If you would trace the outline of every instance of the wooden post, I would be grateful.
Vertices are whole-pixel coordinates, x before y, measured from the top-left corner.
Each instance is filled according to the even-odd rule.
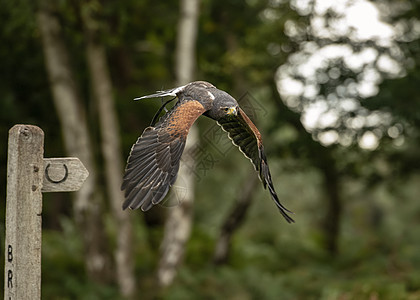
[[[5,271],[4,300],[34,300],[41,299],[41,252],[42,230],[42,192],[59,191],[74,191],[79,189],[87,177],[88,172],[78,158],[56,158],[44,159],[44,133],[39,127],[28,125],[15,125],[9,132],[7,178],[6,217],[5,256]]]
[[[44,133],[39,127],[27,125],[15,125],[9,132],[7,176],[6,217],[5,262],[5,280],[4,299],[40,299],[41,267],[41,228],[42,196],[41,192],[43,177],[43,157]]]

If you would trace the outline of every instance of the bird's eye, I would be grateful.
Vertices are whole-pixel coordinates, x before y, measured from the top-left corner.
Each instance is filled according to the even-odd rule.
[[[229,109],[230,108],[226,107],[222,109],[226,112],[230,111],[229,110]]]

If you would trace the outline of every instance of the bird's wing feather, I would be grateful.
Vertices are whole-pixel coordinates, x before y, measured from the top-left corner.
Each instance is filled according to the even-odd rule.
[[[218,123],[228,134],[234,145],[238,146],[240,150],[246,157],[250,159],[259,175],[265,189],[268,186],[270,194],[276,205],[285,219],[290,223],[295,221],[286,213],[293,213],[281,204],[275,191],[264,150],[260,133],[256,127],[242,109],[239,109],[238,115],[233,117],[233,115],[219,119]]]
[[[206,110],[198,101],[192,100],[190,101],[179,102],[153,127],[147,127],[137,141],[133,146],[129,155],[121,189],[124,190],[126,199],[123,205],[123,209],[129,208],[134,209],[140,208],[145,212],[155,204],[161,202],[175,181],[178,172],[181,156],[184,149],[187,136],[190,128],[194,122]]]

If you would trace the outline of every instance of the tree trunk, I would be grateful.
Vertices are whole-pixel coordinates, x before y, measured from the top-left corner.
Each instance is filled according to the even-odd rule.
[[[342,210],[340,191],[340,177],[334,157],[332,155],[332,149],[324,147],[312,139],[311,135],[306,131],[301,122],[299,114],[291,110],[283,103],[277,90],[273,90],[273,94],[277,103],[278,109],[281,113],[279,118],[285,122],[292,125],[299,132],[300,142],[308,153],[309,162],[319,170],[323,176],[323,184],[327,205],[327,211],[322,225],[324,232],[324,246],[327,251],[332,256],[336,255],[338,251],[338,243],[339,239]]]
[[[340,192],[340,175],[337,169],[336,162],[331,152],[332,152],[331,148],[325,148],[318,144],[318,147],[311,149],[311,156],[317,158],[314,164],[319,170],[323,176],[323,183],[324,192],[327,204],[326,208],[327,210],[322,224],[324,233],[324,245],[325,249],[331,256],[335,256],[338,252],[338,245],[340,230],[340,226],[342,211]]]
[[[42,38],[47,71],[50,81],[55,105],[61,124],[66,150],[69,155],[79,157],[89,171],[90,175],[79,192],[75,193],[74,212],[76,223],[81,233],[85,249],[85,263],[88,275],[93,280],[99,282],[108,282],[111,276],[110,260],[106,246],[106,237],[102,217],[103,202],[100,193],[95,193],[96,183],[96,175],[92,147],[85,115],[75,78],[71,68],[70,58],[62,38],[61,27],[56,16],[57,12],[54,7],[54,1],[41,0],[39,10],[37,14],[37,20]]]
[[[198,143],[198,130],[194,124],[190,130],[181,163],[178,175],[178,179],[174,185],[184,186],[186,193],[180,201],[179,205],[169,210],[165,226],[165,232],[161,247],[161,257],[157,273],[158,277],[158,281],[161,286],[167,286],[171,284],[175,277],[178,266],[182,260],[185,250],[185,245],[189,238],[191,230],[193,217],[193,209],[195,178],[191,168],[194,168],[195,164],[194,158],[191,154]],[[176,61],[176,73],[178,85],[183,85],[193,80],[193,75],[196,61],[195,56],[195,49],[199,8],[199,0],[181,0],[180,16],[179,20],[177,38]]]
[[[251,203],[254,192],[259,182],[257,174],[253,171],[246,179],[243,184],[241,191],[238,198],[231,211],[225,220],[222,226],[220,235],[216,245],[213,260],[215,264],[224,264],[227,262],[229,255],[232,237],[234,233],[240,226],[243,222],[245,218],[246,214]]]
[[[85,29],[87,62],[89,68],[92,86],[99,114],[100,131],[102,139],[101,145],[104,162],[106,186],[110,202],[116,230],[117,232],[116,248],[114,252],[114,256],[116,268],[116,279],[121,293],[124,297],[133,298],[135,291],[134,264],[132,256],[132,241],[133,239],[131,217],[129,212],[124,212],[121,206],[124,200],[124,196],[121,190],[123,167],[121,144],[119,132],[119,128],[112,95],[112,85],[107,62],[105,50],[102,44],[98,42],[98,33],[95,27],[98,21],[92,17],[92,11],[85,9],[81,11]]]
[[[323,172],[324,181],[323,183],[327,200],[327,210],[324,222],[325,247],[331,256],[335,256],[338,252],[338,244],[340,224],[342,207],[341,204],[339,190],[339,176],[335,168],[334,162],[321,166],[320,170]]]
[[[196,41],[199,12],[199,6],[200,0],[180,0],[180,13],[178,26],[177,39],[176,60],[175,64],[177,81],[179,85],[185,84],[193,80],[196,61]]]

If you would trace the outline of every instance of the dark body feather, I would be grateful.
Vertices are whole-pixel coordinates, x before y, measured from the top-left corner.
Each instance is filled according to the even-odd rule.
[[[259,172],[259,176],[265,188],[268,187],[270,194],[276,205],[285,219],[290,223],[295,221],[286,213],[292,213],[281,204],[275,191],[268,165],[262,142],[262,138],[260,133],[256,127],[243,111],[242,109],[239,109],[239,113],[235,116],[226,117],[219,119],[218,123],[227,133],[233,144],[237,146],[246,157],[250,159],[253,164],[255,169]]]

